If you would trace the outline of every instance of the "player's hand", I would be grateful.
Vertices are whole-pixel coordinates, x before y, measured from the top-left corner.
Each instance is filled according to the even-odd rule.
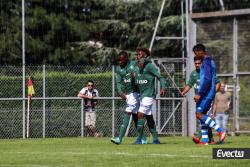
[[[200,95],[195,95],[194,98],[194,100],[196,103],[199,102],[200,98],[201,98]]]
[[[165,94],[165,89],[161,89],[160,92],[160,96],[164,96]]]
[[[124,100],[126,100],[127,96],[126,98],[126,93],[123,92],[121,95],[121,98]]]
[[[215,119],[215,114],[211,114],[211,118],[214,119]]]

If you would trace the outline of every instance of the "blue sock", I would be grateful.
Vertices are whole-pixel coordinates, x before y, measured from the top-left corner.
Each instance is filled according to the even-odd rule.
[[[220,132],[224,130],[219,126],[218,126],[214,120],[210,117],[206,115],[203,115],[201,121],[201,122],[214,129],[218,132]]]
[[[201,123],[201,129],[202,137],[201,141],[205,143],[209,142],[208,141],[208,126],[203,123]]]

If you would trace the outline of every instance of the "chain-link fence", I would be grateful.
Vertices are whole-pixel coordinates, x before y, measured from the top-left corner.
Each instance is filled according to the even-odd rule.
[[[32,78],[35,94],[32,98],[30,106],[29,118],[27,118],[27,99],[25,99],[25,110],[23,113],[22,84],[22,67],[1,66],[0,82],[1,86],[0,91],[0,120],[1,138],[16,138],[25,137],[28,129],[29,137],[58,137],[85,136],[86,130],[84,124],[83,100],[76,97],[79,91],[86,86],[86,82],[91,78],[94,82],[94,86],[99,92],[98,104],[96,108],[96,114],[97,116],[96,125],[97,136],[116,136],[119,132],[119,128],[122,123],[125,107],[125,102],[116,97],[114,78],[114,72],[112,67],[97,67],[81,66],[77,67],[57,66],[30,66],[26,67],[26,75]],[[179,97],[178,89],[182,86],[184,78],[180,72],[183,61],[173,62],[167,61],[168,63],[164,65],[168,71],[162,70],[162,74],[166,77],[169,84],[166,97],[158,100],[154,103],[154,115],[156,119],[156,125],[160,134],[166,134],[183,135],[183,123],[182,98]],[[130,136],[136,136],[136,129],[132,120],[127,135]],[[148,127],[146,126],[146,134],[149,135]],[[172,79],[179,85],[173,85]]]

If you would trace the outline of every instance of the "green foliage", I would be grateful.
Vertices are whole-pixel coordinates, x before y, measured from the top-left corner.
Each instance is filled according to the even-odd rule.
[[[36,0],[26,1],[25,8],[26,54],[26,64],[31,64],[38,65],[42,64],[61,65],[76,65],[111,64],[113,60],[112,57],[115,53],[111,50],[122,50],[133,51],[138,47],[148,47],[150,43],[162,1],[142,0],[134,1],[112,0],[87,0],[83,1],[71,0],[64,1],[52,0],[48,1]],[[14,0],[12,1],[1,1],[0,8],[0,64],[19,65],[22,63],[21,16],[21,0]],[[181,36],[181,4],[182,0],[168,0],[165,4],[160,25],[157,36]],[[164,41],[156,41],[152,51],[155,57],[181,57],[181,41],[166,40]],[[194,12],[200,12],[220,10],[219,0],[214,1],[206,0],[194,0],[193,5]],[[249,8],[250,0],[243,0],[232,2],[228,0],[224,0],[224,5],[227,10],[232,9]],[[102,45],[98,47],[87,44],[91,41],[98,42]]]
[[[219,0],[194,0],[193,3],[193,11],[196,12],[203,12],[216,11],[221,10],[221,8]],[[239,0],[235,1],[229,0],[223,0],[224,4],[225,11],[226,10],[244,9],[245,9],[250,7],[250,0]]]
[[[111,64],[113,60],[112,57],[115,53],[111,50],[124,50],[133,51],[139,46],[148,47],[151,40],[154,26],[161,5],[161,1],[154,2],[149,0],[130,2],[115,0],[111,1],[107,0],[81,1],[48,1],[44,2],[40,0],[33,0],[26,3],[25,9],[26,15],[26,64],[80,65],[84,65],[103,64]],[[9,2],[2,2],[0,7],[1,11],[0,52],[2,64],[10,64],[21,65],[21,0]],[[180,1],[167,1],[165,10],[163,17],[173,14],[179,13]],[[87,43],[90,41],[99,42],[103,45],[99,48],[86,45],[77,45],[80,43]],[[164,48],[171,48],[168,42],[159,49],[164,51]],[[165,34],[166,28],[163,32],[159,31],[158,34]]]
[[[110,84],[112,81],[112,72],[106,72],[78,74],[73,72],[65,71],[64,72],[48,71],[46,74],[46,97],[72,97],[77,96],[78,92],[85,86],[85,82],[90,79],[94,81],[96,87],[101,95],[112,96],[112,85]],[[2,89],[7,91],[0,91],[0,97],[21,97],[22,83],[22,76],[9,76],[1,75],[0,77]],[[34,88],[36,93],[34,97],[42,97],[42,73],[38,71],[32,74]],[[104,88],[103,84],[107,85]],[[87,69],[89,67],[86,67],[86,71]]]
[[[220,9],[220,5],[219,0],[195,0],[193,3],[193,11],[196,12],[206,12],[218,10]]]

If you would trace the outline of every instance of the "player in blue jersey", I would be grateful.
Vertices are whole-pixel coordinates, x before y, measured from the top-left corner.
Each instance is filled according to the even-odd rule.
[[[189,80],[187,84],[184,88],[182,92],[181,93],[182,96],[185,96],[189,91],[193,86],[195,94],[198,94],[199,85],[200,81],[200,69],[201,63],[202,61],[200,56],[199,58],[195,56],[194,58],[195,70],[192,71],[190,75]],[[200,128],[200,122],[201,121],[197,120],[197,129],[199,126],[199,128],[195,136],[194,135],[192,139],[196,144],[200,143],[201,138],[202,136]],[[213,137],[212,129],[209,126],[208,131],[208,142],[209,144],[213,144],[215,143]],[[220,81],[218,77],[216,77],[216,92],[219,91],[220,85]],[[212,116],[210,117],[214,118],[215,114],[216,113],[212,112],[212,106],[209,111],[205,114]]]
[[[194,99],[197,104],[196,105],[196,116],[201,122],[202,141],[198,144],[204,145],[208,145],[208,138],[206,137],[208,134],[208,127],[210,127],[214,129],[218,132],[219,136],[219,139],[218,144],[220,144],[224,141],[226,133],[222,128],[218,126],[214,120],[208,115],[204,114],[205,113],[210,109],[212,101],[214,100],[216,88],[216,69],[215,64],[211,57],[207,54],[205,46],[202,44],[198,44],[193,47],[193,51],[195,55],[196,56],[201,58],[202,60],[202,64],[200,70],[200,84],[197,95],[195,95]]]

